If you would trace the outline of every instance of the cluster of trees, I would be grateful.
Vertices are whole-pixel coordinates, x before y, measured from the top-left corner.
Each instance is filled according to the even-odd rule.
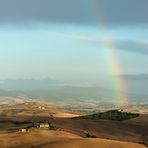
[[[112,111],[103,112],[90,115],[77,117],[73,118],[75,119],[86,119],[95,120],[100,119],[109,120],[122,121],[127,120],[133,118],[135,118],[139,116],[139,114],[133,113],[129,113],[116,110],[110,110]]]

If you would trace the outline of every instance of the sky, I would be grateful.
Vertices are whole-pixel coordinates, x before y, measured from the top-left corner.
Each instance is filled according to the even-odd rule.
[[[0,80],[9,79],[27,79],[36,78],[34,79],[50,78],[61,81],[65,83],[79,85],[87,85],[107,87],[112,87],[115,80],[121,79],[127,83],[127,85],[134,84],[139,84],[139,82],[148,81],[148,71],[147,67],[148,63],[148,8],[148,0],[123,0],[61,0],[63,1],[55,0],[0,0]]]

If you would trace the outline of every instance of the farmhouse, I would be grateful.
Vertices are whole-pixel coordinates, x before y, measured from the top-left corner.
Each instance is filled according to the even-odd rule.
[[[50,124],[48,123],[40,123],[39,126],[39,128],[50,128]]]

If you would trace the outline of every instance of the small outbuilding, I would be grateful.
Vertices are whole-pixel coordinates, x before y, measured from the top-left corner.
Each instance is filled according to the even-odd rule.
[[[19,131],[23,132],[27,132],[28,130],[24,128],[23,128]]]

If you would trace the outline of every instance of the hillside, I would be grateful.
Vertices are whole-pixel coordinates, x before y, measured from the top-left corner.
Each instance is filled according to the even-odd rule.
[[[141,143],[146,145],[147,144],[148,145],[147,141],[148,135],[147,116],[145,115],[146,116],[141,115],[136,118],[133,118],[129,120],[121,121],[99,119],[95,119],[96,117],[93,119],[79,119],[82,117],[88,117],[83,115],[72,113],[74,112],[69,112],[65,110],[56,108],[55,107],[35,102],[25,102],[27,103],[23,103],[10,106],[5,106],[1,107],[0,114],[0,134],[5,132],[7,136],[14,137],[12,136],[14,133],[15,137],[19,137],[20,133],[18,133],[19,130],[23,128],[27,128],[31,129],[26,133],[22,134],[25,135],[30,133],[30,138],[33,133],[32,133],[36,128],[32,126],[36,123],[42,123],[49,122],[54,128],[53,132],[54,131],[60,132],[59,133],[60,137],[61,135],[61,131],[67,132],[78,136],[82,138],[82,142],[83,140],[84,142],[86,137],[86,144],[89,140],[94,142],[92,138],[87,139],[89,133],[90,137],[102,138],[104,139],[120,141],[127,142]],[[108,111],[107,114],[112,113],[121,114],[114,110],[115,111]],[[45,133],[43,135],[46,137],[50,131],[48,128]],[[59,143],[63,143],[63,147],[68,145],[62,140],[60,140]],[[37,133],[39,136],[40,130],[41,129],[37,129]],[[50,139],[48,137],[46,142],[52,145],[48,140]],[[32,140],[31,144],[35,144],[37,142],[33,141]],[[12,137],[12,140],[16,141],[16,139]],[[75,139],[72,143],[74,142],[76,144],[77,139],[76,141]],[[23,146],[27,146],[29,144],[27,144]],[[87,116],[92,118],[90,115]],[[75,116],[76,118],[71,118]],[[55,137],[53,139],[57,140]],[[80,116],[80,118],[78,117],[76,116]],[[90,144],[92,144],[91,141]],[[136,114],[131,114],[134,115]]]
[[[3,148],[20,148],[18,147],[25,148],[70,148],[84,148],[88,147],[97,148],[99,147],[104,148],[109,148],[110,146],[113,148],[120,148],[118,147],[127,148],[145,148],[145,146],[139,144],[128,142],[122,142],[113,140],[109,140],[97,138],[93,139],[85,139],[80,137],[76,135],[61,131],[48,131],[43,130],[39,131],[33,131],[28,133],[6,134],[0,134],[0,146]]]

